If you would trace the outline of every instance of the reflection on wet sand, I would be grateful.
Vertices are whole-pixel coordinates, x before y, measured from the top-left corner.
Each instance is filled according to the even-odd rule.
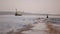
[[[49,29],[48,33],[49,31],[49,34],[60,34],[60,24],[54,24],[50,22],[49,23],[48,21],[47,26]]]

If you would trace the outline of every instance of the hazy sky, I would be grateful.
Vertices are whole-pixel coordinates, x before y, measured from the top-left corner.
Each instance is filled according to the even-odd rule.
[[[5,11],[15,11],[16,8],[19,10],[27,12],[36,13],[51,13],[60,14],[60,0],[0,0],[0,11],[4,10]]]

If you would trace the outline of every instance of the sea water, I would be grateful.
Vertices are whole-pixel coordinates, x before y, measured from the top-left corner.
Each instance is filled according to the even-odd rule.
[[[22,28],[23,25],[26,25],[30,23],[34,23],[34,19],[36,18],[40,18],[40,16],[36,16],[30,15],[31,16],[27,15],[20,16],[10,15],[0,15],[0,32],[6,32],[13,29]]]
[[[25,15],[21,16],[9,15],[0,15],[0,32],[7,32],[13,30],[11,29],[17,30],[15,29],[24,28],[21,26],[26,25],[31,23],[32,25],[34,23],[34,19],[37,18],[46,18],[46,16],[42,16],[30,15]],[[53,19],[52,18],[52,20],[53,20]]]

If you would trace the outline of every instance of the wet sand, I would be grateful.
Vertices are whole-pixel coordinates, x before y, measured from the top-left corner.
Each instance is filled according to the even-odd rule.
[[[39,24],[34,24],[36,25],[32,28],[30,28],[32,29],[28,31],[24,31],[21,33],[30,34],[48,34],[47,30],[48,30],[46,27],[45,23],[37,23]]]

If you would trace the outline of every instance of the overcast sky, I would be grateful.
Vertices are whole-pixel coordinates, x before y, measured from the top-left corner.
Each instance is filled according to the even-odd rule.
[[[21,11],[33,13],[43,13],[48,14],[46,13],[56,14],[60,14],[60,0],[0,0],[0,11],[15,11],[16,8]]]

